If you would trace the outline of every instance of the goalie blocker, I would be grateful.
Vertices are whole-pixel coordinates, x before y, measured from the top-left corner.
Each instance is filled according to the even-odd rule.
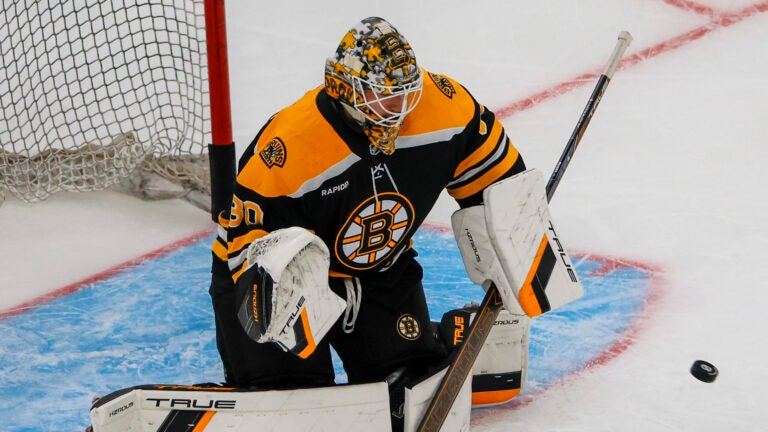
[[[550,217],[543,175],[535,168],[496,183],[484,191],[484,204],[459,210],[452,215],[452,223],[455,237],[470,279],[487,290],[491,283],[495,284],[506,308],[514,313],[523,312],[530,317],[535,317],[579,298],[584,292],[570,258]]]

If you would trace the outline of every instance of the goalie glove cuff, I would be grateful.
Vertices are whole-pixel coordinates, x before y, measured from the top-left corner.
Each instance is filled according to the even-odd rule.
[[[488,289],[491,282],[495,284],[502,298],[505,308],[516,313],[523,313],[507,278],[504,273],[486,228],[485,209],[484,205],[479,205],[458,210],[453,213],[451,220],[455,238],[468,275],[473,282],[482,286],[484,290]]]

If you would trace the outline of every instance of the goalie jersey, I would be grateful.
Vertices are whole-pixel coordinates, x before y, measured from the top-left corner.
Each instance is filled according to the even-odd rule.
[[[216,268],[223,269],[226,261],[235,283],[243,270],[248,244],[274,230],[294,226],[306,228],[322,238],[331,252],[331,276],[345,277],[369,275],[386,269],[411,248],[411,239],[444,188],[463,207],[481,204],[483,190],[494,182],[526,170],[523,161],[492,112],[481,105],[458,83],[444,76],[424,71],[423,93],[419,104],[403,121],[393,154],[385,155],[369,144],[368,139],[346,119],[334,100],[328,96],[321,86],[305,94],[300,100],[271,117],[241,157],[230,215],[218,218],[223,228],[213,246],[214,257],[221,263]]]

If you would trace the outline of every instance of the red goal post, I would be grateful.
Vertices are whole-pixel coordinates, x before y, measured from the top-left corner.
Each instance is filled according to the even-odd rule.
[[[160,0],[96,2],[86,1],[23,0],[3,3],[0,12],[0,201],[7,192],[27,202],[40,201],[59,191],[88,191],[119,187],[151,197],[158,196],[158,184],[173,185],[170,196],[211,195],[215,215],[229,199],[234,171],[234,145],[232,141],[224,7],[223,0]]]

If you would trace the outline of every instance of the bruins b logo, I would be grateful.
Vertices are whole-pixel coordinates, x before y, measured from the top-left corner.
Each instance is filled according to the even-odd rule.
[[[387,192],[368,199],[356,208],[338,234],[335,246],[335,252],[339,261],[348,268],[356,270],[364,270],[373,268],[386,262],[400,247],[408,239],[414,223],[414,211],[410,202],[403,196],[393,192]]]
[[[419,322],[413,315],[409,314],[404,314],[398,318],[397,323],[397,330],[401,337],[408,340],[414,340],[418,339],[421,335],[421,330]]]
[[[432,80],[437,86],[443,94],[445,94],[448,98],[452,98],[456,91],[450,81],[446,78],[438,74],[428,72],[428,74]]]
[[[279,137],[274,137],[265,147],[264,149],[259,152],[259,155],[270,170],[274,166],[282,167],[286,160],[286,149],[284,144]]]

